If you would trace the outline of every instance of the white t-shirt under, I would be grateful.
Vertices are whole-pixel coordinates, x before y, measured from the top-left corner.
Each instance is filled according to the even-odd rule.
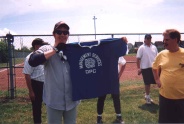
[[[155,58],[158,53],[158,51],[156,47],[157,46],[155,46],[151,44],[150,47],[144,44],[140,46],[137,52],[136,58],[137,58],[141,59],[140,64],[140,68],[142,69],[151,68],[152,66],[152,64]]]

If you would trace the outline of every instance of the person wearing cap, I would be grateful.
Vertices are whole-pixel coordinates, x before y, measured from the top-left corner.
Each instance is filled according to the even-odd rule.
[[[152,65],[154,77],[158,87],[159,87],[159,117],[158,122],[161,123],[184,123],[184,75],[183,77],[184,71],[184,49],[180,47],[179,47],[178,43],[180,42],[181,35],[179,31],[175,29],[168,29],[163,32],[163,41],[165,48],[165,50],[161,51],[156,57]],[[161,74],[159,75],[158,73],[161,69]]]
[[[137,58],[136,65],[137,63],[138,73],[139,76],[142,72],[142,75],[145,87],[145,97],[144,95],[146,102],[146,104],[151,104],[152,101],[153,103],[153,101],[150,96],[150,92],[151,84],[155,84],[155,81],[153,75],[152,68],[152,64],[155,58],[158,53],[158,51],[155,45],[154,46],[151,42],[152,37],[151,34],[146,34],[144,40],[144,44],[141,45],[138,49],[136,57]]]
[[[33,119],[34,123],[38,123],[37,124],[42,122],[41,116],[42,100],[43,89],[44,79],[44,70],[43,65],[40,65],[36,67],[31,67],[28,62],[29,58],[32,53],[30,53],[26,58],[24,64],[23,73],[25,76],[26,83],[28,88],[29,94],[30,99],[32,103],[32,107]],[[47,44],[47,43],[42,40],[43,39],[37,38],[32,41],[32,46],[34,51],[38,50],[40,46]]]
[[[35,66],[42,64],[44,64],[44,69],[45,79],[43,91],[43,100],[46,105],[48,122],[50,124],[55,123],[53,124],[57,124],[62,123],[62,121],[66,124],[75,124],[76,122],[77,110],[77,106],[79,103],[79,101],[73,101],[72,98],[72,86],[70,74],[70,67],[68,63],[67,59],[62,53],[62,49],[64,49],[69,36],[69,27],[65,22],[61,21],[57,23],[56,23],[54,27],[53,34],[55,41],[54,45],[53,46],[49,45],[45,45],[41,47],[36,51],[32,54],[29,60],[29,64],[34,67]]]

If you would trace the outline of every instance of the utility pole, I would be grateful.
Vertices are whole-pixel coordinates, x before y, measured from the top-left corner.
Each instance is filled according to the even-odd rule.
[[[94,22],[94,26],[95,36],[95,40],[96,38],[96,24],[95,20],[98,19],[94,16],[93,18]]]

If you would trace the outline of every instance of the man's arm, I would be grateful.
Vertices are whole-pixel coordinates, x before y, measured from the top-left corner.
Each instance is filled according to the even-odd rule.
[[[120,56],[118,61],[119,71],[119,78],[120,78],[124,71],[126,65],[126,61],[122,55],[121,58]]]
[[[29,65],[32,65],[30,66],[35,67],[39,65],[44,63],[47,60],[55,54],[60,52],[58,51],[64,50],[66,48],[66,44],[62,43],[56,44],[58,43],[55,43],[54,48],[53,46],[50,50],[42,51],[41,48],[33,53],[30,57],[29,60]]]
[[[126,62],[124,65],[120,64],[121,66],[120,67],[119,78],[120,78],[124,71],[126,66]]]
[[[161,86],[161,84],[159,75],[161,70],[159,69],[154,69],[152,68],[153,73],[155,81],[156,81],[158,87],[160,88]]]
[[[57,53],[56,52],[54,49],[50,49],[52,50],[47,51],[43,53],[42,53],[38,51],[36,51],[30,56],[29,61],[28,61],[30,66],[35,67],[41,64],[42,64],[52,56]]]
[[[126,66],[126,60],[122,57],[120,57],[119,60],[118,64],[119,63],[118,65],[120,70],[119,73],[119,79],[123,73]],[[128,41],[126,37],[122,37],[121,39],[126,43],[128,43]]]
[[[141,59],[139,58],[137,58],[136,61],[138,71],[138,75],[142,74],[141,73],[140,63]]]
[[[33,90],[31,84],[31,78],[29,74],[25,74],[26,83],[29,91],[29,96],[32,101],[36,100],[35,99],[34,91]]]

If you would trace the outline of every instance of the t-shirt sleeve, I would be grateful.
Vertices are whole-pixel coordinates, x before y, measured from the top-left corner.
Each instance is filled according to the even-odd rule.
[[[143,50],[141,46],[140,46],[137,51],[136,58],[141,58],[142,56],[142,50]]]
[[[37,52],[42,53],[46,52],[54,48],[50,45],[44,45],[40,47],[37,51]]]
[[[119,57],[126,55],[127,49],[127,43],[120,38],[111,38],[107,39],[104,39],[100,40],[101,42],[108,43],[109,41],[110,44],[107,49],[111,51],[113,55],[114,54],[116,57],[120,58]]]
[[[118,63],[124,65],[126,64],[126,61],[122,55],[121,57],[119,57]]]
[[[23,72],[22,73],[31,75],[31,74],[33,71],[33,67],[30,66],[28,62],[29,58],[26,57],[24,64]]]
[[[158,54],[152,64],[152,68],[155,69],[159,69],[160,62],[160,58],[161,56],[162,55]]]

